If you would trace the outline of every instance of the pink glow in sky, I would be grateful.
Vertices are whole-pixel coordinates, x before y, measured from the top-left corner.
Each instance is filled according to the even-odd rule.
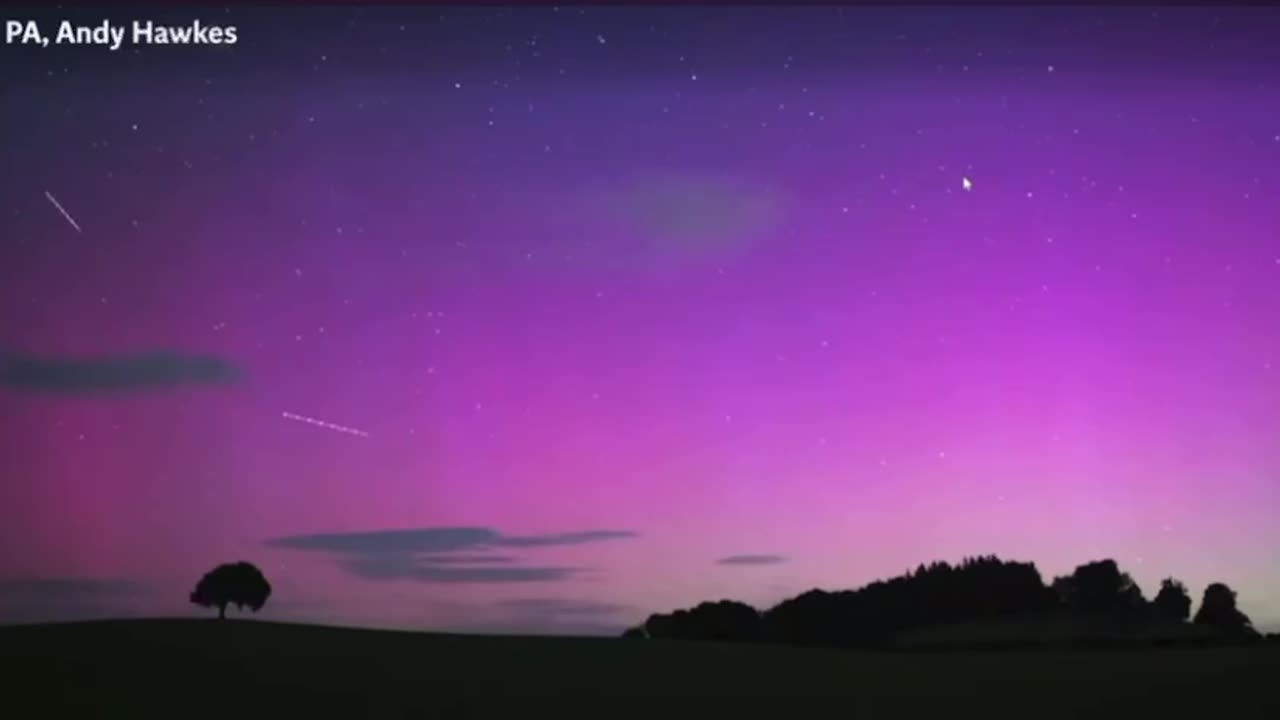
[[[9,371],[1,383],[0,620],[194,613],[185,593],[215,563],[245,559],[260,564],[276,588],[264,617],[412,628],[611,632],[655,612],[726,596],[765,606],[813,587],[853,587],[931,560],[990,553],[1035,562],[1047,577],[1111,556],[1151,594],[1171,574],[1199,593],[1212,580],[1229,583],[1259,627],[1280,620],[1280,81],[1280,13],[1267,9],[643,9],[415,9],[233,10],[241,41],[233,49],[4,51],[3,167],[0,249],[0,354],[98,362],[156,351],[226,363],[235,374],[100,391]],[[45,199],[47,189],[78,222],[78,234]],[[285,412],[361,431],[368,437],[287,418]],[[774,562],[718,563],[737,555],[774,556]]]

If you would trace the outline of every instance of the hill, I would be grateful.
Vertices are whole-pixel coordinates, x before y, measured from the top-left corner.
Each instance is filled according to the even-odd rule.
[[[441,635],[239,621],[144,620],[0,628],[0,662],[9,717],[67,717],[376,718],[653,717],[800,718],[811,714],[906,718],[979,712],[984,716],[1054,718],[1083,717],[1280,718],[1280,699],[1271,686],[1280,669],[1280,649],[1268,642],[1250,647],[1088,652],[1083,651],[919,654],[866,652],[706,642]]]

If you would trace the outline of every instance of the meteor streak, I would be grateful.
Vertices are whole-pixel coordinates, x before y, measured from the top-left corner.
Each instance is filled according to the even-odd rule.
[[[46,190],[45,195],[47,198],[78,233],[83,231],[78,224],[59,202],[50,192]]]
[[[362,437],[370,437],[370,433],[357,429],[328,422],[314,418],[287,412],[282,412],[282,418],[293,420],[321,427],[339,432],[350,434]]]

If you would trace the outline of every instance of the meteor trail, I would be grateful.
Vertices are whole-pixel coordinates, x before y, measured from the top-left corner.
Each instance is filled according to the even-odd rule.
[[[288,419],[310,424],[340,432],[354,435],[362,437],[370,437],[370,434],[361,430],[332,423],[309,417],[288,412],[282,412],[282,417]]]
[[[78,233],[82,231],[79,225],[52,194],[46,190],[45,195],[47,198]]]

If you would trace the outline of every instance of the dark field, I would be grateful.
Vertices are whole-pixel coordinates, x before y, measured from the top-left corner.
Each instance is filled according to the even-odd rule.
[[[634,640],[460,636],[371,631],[270,623],[165,620],[111,622],[0,628],[0,688],[13,718],[100,717],[346,718],[739,717],[851,717],[1194,718],[1280,718],[1280,649],[1273,647],[1142,650],[909,654],[836,651]]]

